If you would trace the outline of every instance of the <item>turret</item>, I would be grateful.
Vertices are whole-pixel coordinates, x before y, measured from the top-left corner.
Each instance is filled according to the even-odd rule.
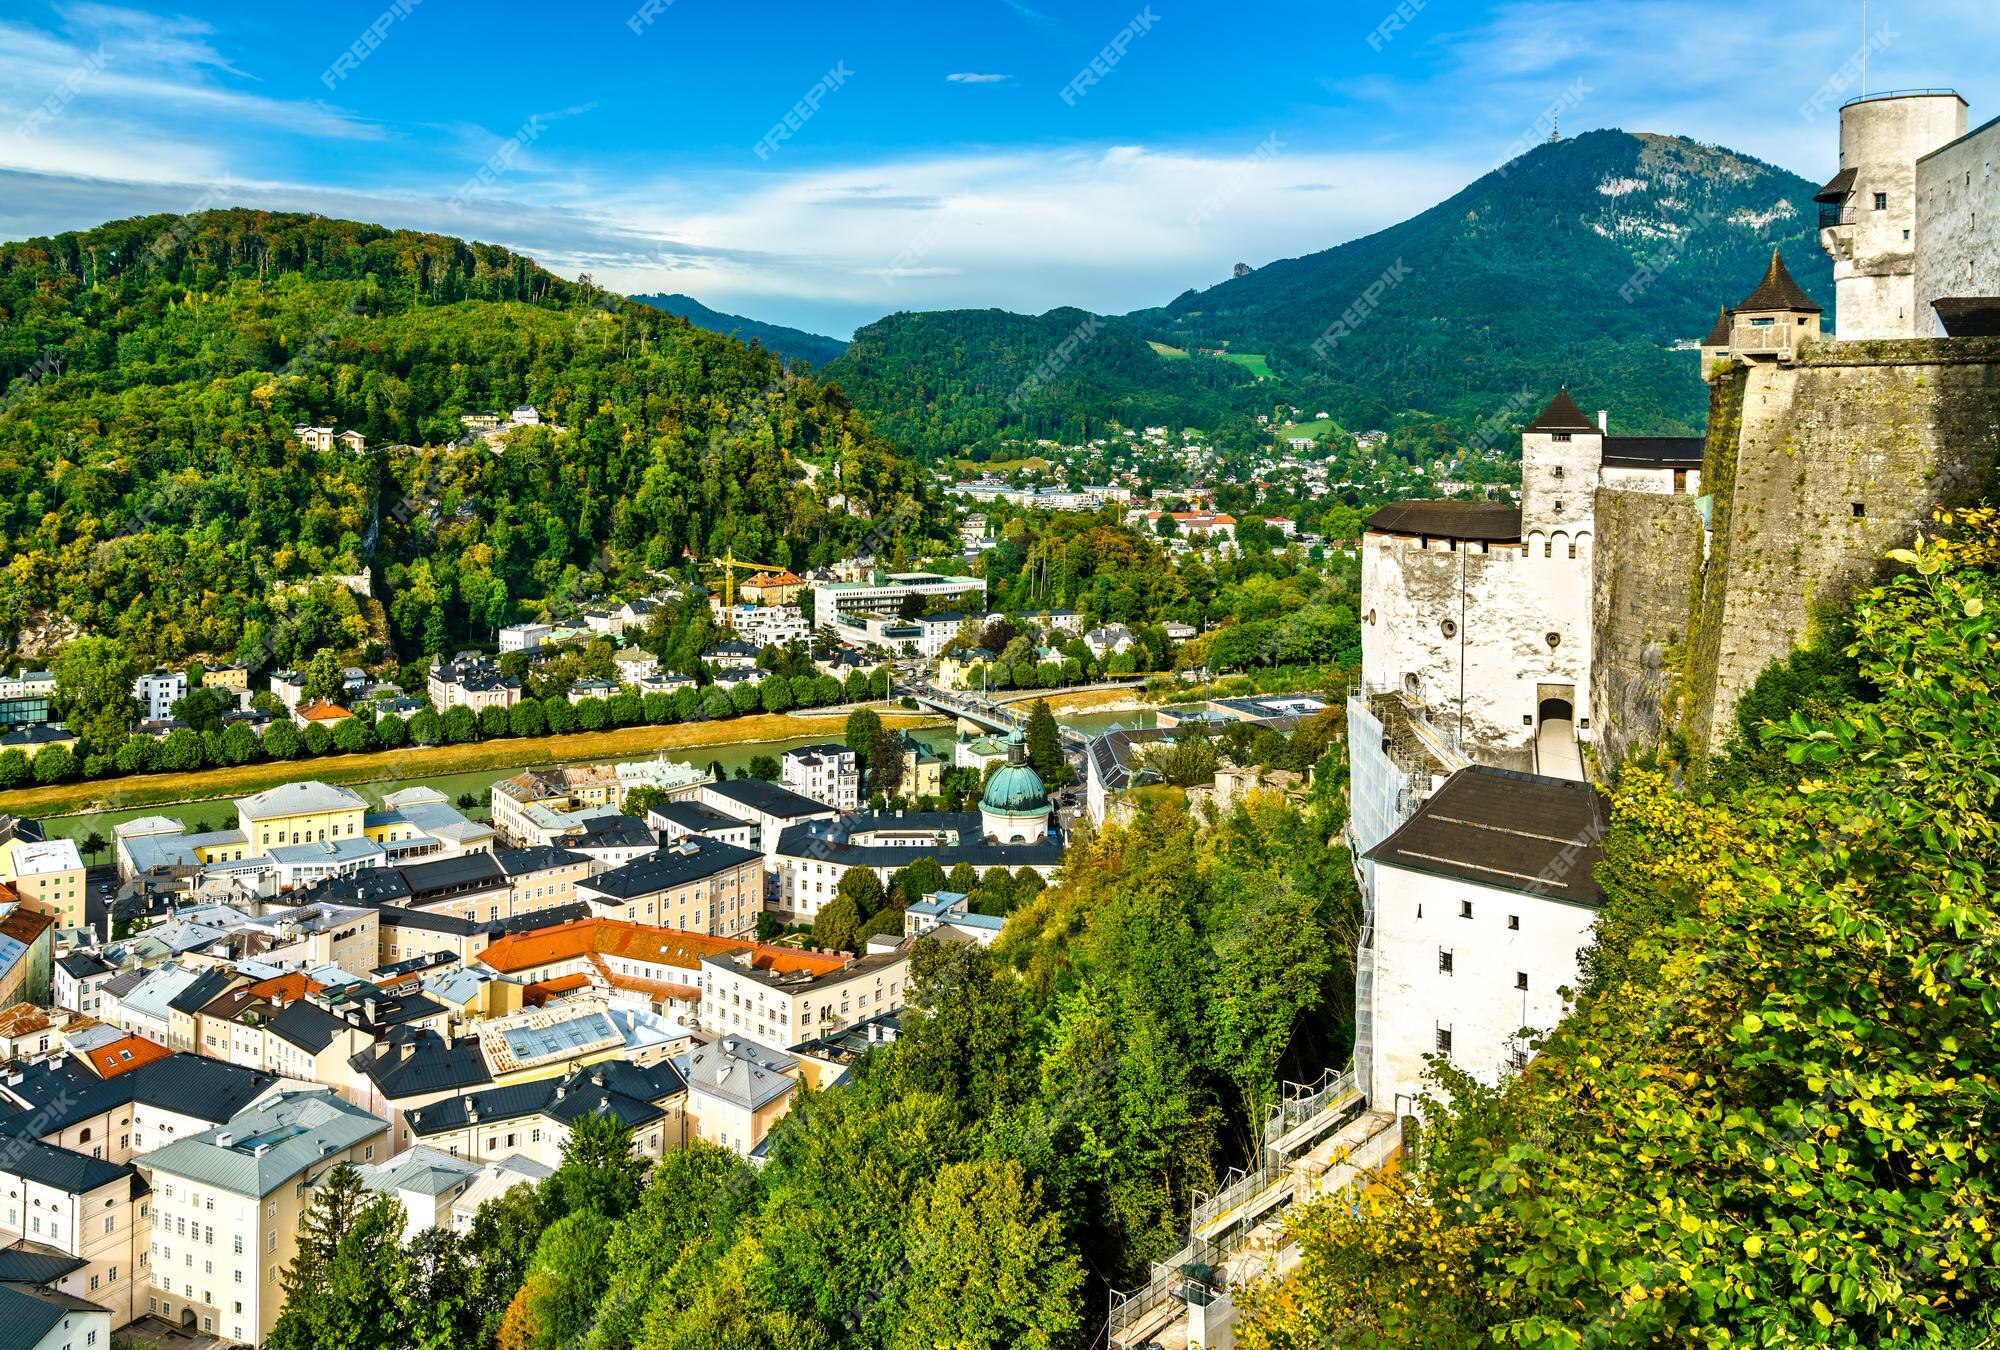
[[[1583,412],[1563,387],[1524,432],[1522,471],[1522,534],[1531,561],[1540,557],[1569,556],[1569,549],[1590,532],[1594,519],[1594,500],[1602,455],[1604,427]]]
[[[1802,347],[1821,340],[1823,310],[1801,288],[1786,269],[1780,252],[1774,249],[1767,272],[1752,293],[1730,311],[1731,325],[1730,356],[1747,360],[1790,360]]]
[[[1917,160],[1964,135],[1967,128],[1967,103],[1951,90],[1916,93],[1890,93],[1850,101],[1841,109],[1840,170],[1815,197],[1820,206],[1820,244],[1834,261],[1837,340],[1896,339],[1931,336],[1932,316],[1917,313]]]
[[[1729,311],[1726,307],[1718,309],[1718,318],[1706,337],[1700,345],[1700,373],[1705,382],[1712,381],[1717,363],[1729,360],[1731,336],[1731,319]]]

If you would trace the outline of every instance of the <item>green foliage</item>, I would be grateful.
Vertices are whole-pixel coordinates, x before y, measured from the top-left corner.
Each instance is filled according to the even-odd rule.
[[[286,1302],[267,1342],[275,1350],[373,1350],[400,1339],[408,1303],[409,1265],[399,1246],[404,1218],[402,1207],[391,1198],[370,1195],[350,1163],[339,1163],[323,1179],[301,1225],[297,1253],[280,1275]]]
[[[1257,1300],[1239,1341],[1249,1350],[1316,1345],[1335,1334],[1383,1345],[1980,1345],[2000,1334],[2000,1259],[1990,1218],[2000,1190],[1987,1124],[1993,1104],[1996,914],[1991,892],[2000,747],[1989,728],[2000,671],[1994,633],[2000,517],[1981,509],[1944,522],[1947,537],[1891,553],[1902,573],[1854,603],[1843,660],[1824,650],[1794,661],[1761,685],[1762,741],[1785,761],[1773,769],[1760,753],[1737,759],[1698,795],[1639,765],[1620,780],[1600,878],[1607,896],[1580,1001],[1522,1075],[1493,1092],[1451,1075],[1440,1080],[1422,1171],[1362,1207],[1315,1205],[1295,1219],[1305,1260]]]
[[[303,662],[322,649],[357,655],[384,641],[406,655],[439,653],[490,634],[509,613],[564,608],[587,590],[652,587],[652,574],[726,549],[798,567],[830,561],[887,520],[898,526],[876,551],[888,556],[950,538],[945,512],[909,465],[890,454],[832,388],[784,369],[770,354],[548,272],[499,247],[314,217],[231,209],[188,217],[150,216],[0,247],[0,386],[33,369],[41,374],[0,412],[0,611],[14,627],[58,613],[90,632],[122,638],[142,660],[176,662],[198,652],[243,654],[257,664]],[[461,412],[528,402],[552,425],[513,433],[502,455],[456,442]],[[367,453],[307,451],[290,432],[301,421],[357,430],[369,440]],[[798,456],[839,466],[839,489],[866,510],[836,510],[798,468]],[[381,602],[357,600],[328,578],[374,569],[386,589]]]

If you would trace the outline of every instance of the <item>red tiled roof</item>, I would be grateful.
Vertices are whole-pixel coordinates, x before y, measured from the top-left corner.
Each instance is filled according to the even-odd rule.
[[[327,701],[321,700],[304,705],[297,710],[299,718],[310,721],[338,721],[347,719],[354,716],[349,710]]]
[[[139,1036],[130,1035],[87,1052],[87,1060],[100,1078],[109,1079],[152,1062],[169,1057],[172,1052],[165,1047]]]
[[[52,1024],[46,1012],[32,1002],[22,1002],[0,1010],[0,1036],[9,1037],[29,1034],[48,1029]]]
[[[796,970],[824,971],[841,968],[847,958],[800,951],[792,948],[747,942],[605,918],[588,918],[503,937],[485,949],[477,959],[498,971],[519,974],[566,961],[596,956],[614,956],[641,963],[697,970],[704,958],[748,952],[759,967],[780,972]]]

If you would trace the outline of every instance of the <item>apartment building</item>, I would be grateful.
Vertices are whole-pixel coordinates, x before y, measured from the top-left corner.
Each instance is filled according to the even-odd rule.
[[[856,1023],[903,1009],[907,992],[909,955],[906,947],[853,960],[831,954],[803,952],[774,957],[768,950],[727,953],[703,958],[702,1022],[706,1029],[749,1040],[774,1050],[783,1050],[808,1039],[832,1035]]]
[[[469,1091],[408,1112],[407,1130],[418,1145],[454,1158],[487,1165],[518,1157],[550,1169],[558,1166],[573,1123],[589,1114],[609,1114],[632,1131],[634,1155],[654,1161],[688,1142],[687,1084],[678,1071],[666,1061],[643,1067],[611,1059],[558,1077]]]
[[[491,814],[494,827],[503,843],[515,847],[551,846],[595,816],[617,814],[624,790],[616,770],[607,766],[590,765],[547,770],[532,770],[495,783],[491,791]]]
[[[427,676],[427,693],[432,706],[440,712],[460,705],[478,712],[490,707],[510,708],[520,701],[522,689],[519,681],[502,673],[497,667],[487,662],[463,661],[434,665]]]
[[[56,1291],[101,1305],[111,1313],[114,1325],[123,1326],[145,1310],[134,1305],[143,1294],[148,1243],[148,1198],[146,1185],[131,1162],[115,1163],[19,1136],[6,1139],[0,1150],[0,1246],[17,1243],[78,1264],[49,1283]]]
[[[838,742],[787,750],[781,757],[780,786],[840,811],[858,810],[860,775],[858,755]]]
[[[85,865],[75,841],[65,838],[47,839],[39,822],[18,817],[0,816],[0,878],[29,909],[52,917],[60,928],[71,929],[86,925]]]
[[[152,1178],[151,1281],[147,1311],[183,1327],[246,1344],[261,1344],[269,1335],[285,1302],[279,1275],[296,1254],[302,1218],[313,1201],[313,1186],[343,1161],[360,1167],[389,1155],[388,1125],[325,1090],[277,1092],[217,1127],[151,1151],[140,1162]]]
[[[741,937],[755,932],[756,916],[763,909],[764,871],[762,856],[751,850],[692,834],[644,858],[576,884],[576,895],[598,916],[723,937]]]
[[[270,854],[274,847],[363,839],[367,804],[358,794],[346,788],[313,781],[284,784],[236,801],[238,826],[252,857]]]
[[[688,1059],[687,1106],[689,1135],[748,1158],[759,1153],[772,1127],[790,1111],[802,1073],[798,1061],[778,1051],[730,1036],[692,1051]]]

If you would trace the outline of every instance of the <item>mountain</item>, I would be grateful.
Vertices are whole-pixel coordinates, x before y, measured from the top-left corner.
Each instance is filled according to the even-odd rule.
[[[1211,426],[1237,412],[1255,378],[1241,367],[1221,360],[1161,354],[1134,325],[1120,319],[1063,307],[1035,317],[995,309],[896,313],[859,330],[845,353],[823,373],[855,398],[889,439],[913,455],[943,457],[990,449],[1003,438],[1054,438],[1075,442],[1096,435],[1108,418],[1130,427],[1151,424]]]
[[[893,315],[865,329],[828,373],[901,446],[924,454],[982,438],[1065,433],[1106,417],[1185,416],[1198,426],[1283,398],[1356,428],[1383,427],[1413,409],[1468,426],[1506,407],[1536,401],[1565,380],[1588,408],[1610,408],[1627,433],[1698,430],[1706,404],[1693,353],[1674,346],[1706,334],[1720,305],[1743,298],[1780,247],[1794,275],[1822,304],[1831,305],[1831,264],[1817,245],[1813,182],[1737,153],[1675,137],[1601,130],[1536,148],[1429,210],[1380,232],[1318,253],[1268,264],[1160,307],[1105,321],[1103,331],[1027,403],[1010,403],[1012,392],[1067,336],[1066,318],[1029,319],[992,310]],[[1265,365],[1272,378],[1248,382]]]
[[[782,565],[818,565],[860,546],[892,554],[906,541],[950,539],[949,521],[912,464],[891,454],[835,389],[786,369],[773,355],[547,271],[500,247],[319,217],[237,210],[133,219],[0,247],[0,636],[58,629],[115,636],[147,661],[242,649],[278,663],[332,642],[424,655],[490,636],[498,624],[585,596],[656,587],[661,573],[724,550]],[[461,413],[533,404],[549,426],[515,431],[500,453],[462,439]],[[355,430],[367,437],[367,453],[308,450],[292,433],[298,422]],[[386,613],[362,615],[326,578],[364,575]],[[846,505],[829,509],[832,473],[811,480],[800,459],[836,467]]]
[[[800,330],[715,311],[688,296],[680,294],[631,295],[632,300],[684,318],[697,327],[735,337],[744,342],[756,341],[788,362],[806,362],[816,369],[826,366],[841,355],[847,344],[837,339]]]

